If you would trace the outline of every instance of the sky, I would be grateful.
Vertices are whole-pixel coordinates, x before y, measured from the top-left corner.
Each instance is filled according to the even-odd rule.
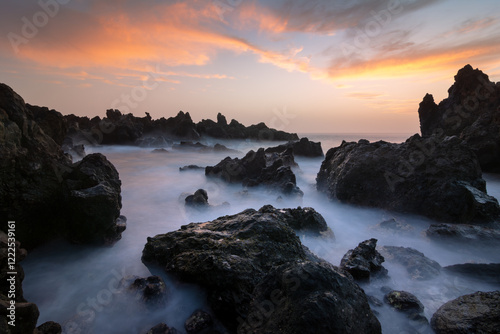
[[[139,116],[149,113],[155,118],[175,116],[179,110],[189,112],[193,120],[214,119],[219,112],[246,125],[262,122],[280,130],[301,133],[419,133],[418,105],[426,93],[432,93],[436,101],[444,99],[457,71],[468,63],[488,74],[491,81],[500,81],[500,0],[353,0],[347,1],[325,0],[145,0],[141,1],[123,0],[2,0],[0,4],[0,81],[10,86],[30,104],[45,106],[65,114],[104,117],[107,109],[116,109]]]

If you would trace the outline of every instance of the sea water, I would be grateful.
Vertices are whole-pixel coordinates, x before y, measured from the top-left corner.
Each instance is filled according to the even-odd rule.
[[[249,208],[258,209],[267,203],[279,208],[296,207],[313,207],[323,216],[334,233],[335,238],[320,241],[307,235],[300,235],[302,242],[314,253],[337,266],[344,254],[364,240],[376,237],[378,246],[390,245],[415,248],[443,266],[471,262],[481,263],[500,262],[499,252],[445,246],[425,238],[422,233],[433,221],[419,216],[405,215],[378,209],[356,207],[328,200],[326,195],[316,191],[315,180],[323,158],[295,158],[300,167],[295,170],[298,185],[304,193],[303,199],[288,199],[261,188],[244,189],[241,185],[232,185],[205,177],[203,170],[180,172],[178,168],[187,165],[207,166],[216,164],[227,156],[242,157],[250,150],[280,144],[275,142],[225,141],[210,139],[202,142],[209,145],[220,143],[240,153],[215,152],[207,153],[167,148],[168,152],[153,153],[151,148],[120,146],[86,147],[87,153],[102,152],[116,167],[122,181],[122,214],[127,217],[127,228],[120,241],[111,247],[97,247],[73,245],[60,241],[35,249],[22,264],[26,274],[23,286],[25,299],[37,304],[40,311],[39,324],[51,320],[62,324],[64,333],[141,333],[162,322],[184,333],[184,321],[197,309],[210,310],[206,304],[204,291],[198,287],[180,282],[158,270],[150,271],[140,260],[147,237],[176,230],[187,223],[209,221],[224,215],[235,214]],[[382,299],[381,287],[385,286],[414,293],[425,306],[425,314],[428,319],[444,303],[461,295],[478,291],[492,291],[499,287],[477,281],[460,278],[443,273],[437,278],[426,281],[412,281],[402,267],[385,261],[384,265],[389,271],[390,280],[361,285],[366,293]],[[146,277],[152,274],[160,275],[167,281],[167,304],[155,310],[148,309],[120,287],[122,279],[133,276]],[[397,143],[406,140],[411,134],[308,134],[312,141],[321,141],[324,152],[346,141],[365,139],[372,141],[383,140]],[[399,333],[398,322],[405,322],[404,316],[384,306],[375,308],[384,333]],[[190,210],[184,207],[184,198],[202,187],[207,191],[212,209],[204,211]],[[414,229],[411,234],[403,236],[384,232],[375,228],[378,223],[391,218],[412,225]],[[500,197],[500,177],[486,174],[489,194]]]

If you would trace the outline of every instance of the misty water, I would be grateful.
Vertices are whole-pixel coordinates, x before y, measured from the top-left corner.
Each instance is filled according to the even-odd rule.
[[[209,221],[221,216],[240,212],[248,208],[258,209],[267,203],[279,208],[294,207],[312,207],[322,214],[335,235],[335,239],[320,240],[300,234],[302,242],[319,256],[338,266],[342,256],[361,242],[370,238],[378,238],[378,246],[390,245],[415,248],[443,266],[472,262],[479,263],[500,262],[500,248],[492,251],[466,247],[451,247],[427,240],[421,233],[433,222],[425,218],[400,214],[377,209],[361,208],[330,201],[315,189],[315,179],[323,158],[295,158],[300,167],[296,171],[298,185],[304,193],[302,200],[282,198],[261,188],[243,189],[242,185],[231,185],[205,177],[203,170],[180,172],[179,167],[192,164],[201,166],[214,165],[227,156],[242,157],[248,150],[280,144],[275,142],[206,141],[210,146],[217,142],[242,152],[237,154],[183,151],[167,148],[169,153],[152,153],[152,148],[113,146],[86,148],[87,153],[101,152],[116,166],[122,181],[122,214],[127,217],[127,228],[122,237],[113,247],[89,247],[56,242],[34,250],[22,264],[26,274],[23,286],[26,299],[37,304],[40,311],[39,324],[51,320],[63,324],[63,333],[85,333],[90,330],[82,324],[90,324],[92,333],[142,333],[162,321],[184,333],[184,322],[195,309],[207,309],[204,292],[197,287],[179,282],[159,271],[151,272],[140,260],[147,237],[176,230],[186,223]],[[383,300],[383,294],[380,289],[383,285],[415,294],[425,306],[425,314],[428,319],[444,303],[459,296],[477,291],[492,291],[499,288],[474,280],[469,280],[442,272],[438,278],[425,281],[412,281],[403,267],[385,261],[384,265],[389,271],[390,280],[361,285],[367,293]],[[148,310],[130,294],[119,288],[121,279],[130,276],[148,277],[152,274],[160,275],[166,280],[168,299],[166,306],[156,310]],[[346,140],[357,140],[363,138],[373,141],[382,139],[393,142],[403,142],[409,135],[375,135],[371,134],[321,135],[308,135],[311,140],[321,141],[324,152]],[[183,200],[187,193],[193,193],[200,188],[207,190],[210,204],[215,208],[203,212],[186,210]],[[386,307],[373,307],[385,333],[398,333],[398,321],[404,321],[404,316]],[[392,218],[410,224],[415,228],[409,235],[396,235],[373,228],[379,223]],[[500,199],[500,177],[485,175],[489,193]],[[226,201],[229,205],[220,205]]]

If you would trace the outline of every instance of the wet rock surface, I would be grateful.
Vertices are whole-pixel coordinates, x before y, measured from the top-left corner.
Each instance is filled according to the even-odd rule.
[[[244,186],[252,187],[262,185],[288,195],[299,196],[303,195],[302,191],[296,186],[296,178],[291,168],[295,163],[291,149],[278,154],[274,153],[266,154],[264,149],[262,148],[256,152],[252,150],[245,155],[242,159],[236,158],[232,159],[228,157],[223,160],[216,165],[206,167],[205,171],[205,175],[211,177],[218,178],[230,183],[240,183]]]
[[[431,325],[436,334],[475,333],[497,333],[500,326],[500,291],[495,291],[491,292],[478,292],[471,294],[462,296],[446,303],[437,310],[432,317],[431,321]]]
[[[426,280],[431,279],[440,275],[441,267],[436,261],[430,259],[420,252],[412,248],[392,246],[382,246],[379,250],[384,257],[386,261],[398,263],[405,267],[412,280]]]
[[[362,242],[354,249],[348,251],[341,260],[340,267],[350,273],[355,279],[362,280],[368,280],[371,278],[382,278],[387,277],[388,271],[382,265],[384,258],[376,249],[377,239],[371,239]]]
[[[448,91],[448,97],[438,104],[434,103],[433,95],[427,94],[421,103],[418,111],[419,115],[421,132],[423,136],[428,137],[435,136],[438,140],[448,136],[457,136],[472,149],[477,156],[483,171],[499,173],[500,169],[500,85],[491,82],[485,73],[467,64],[464,68],[460,69],[455,77],[455,81]]]
[[[0,115],[2,136],[0,136],[0,178],[3,182],[0,187],[0,228],[6,230],[7,221],[15,220],[17,224],[16,237],[25,247],[30,248],[53,239],[62,237],[78,243],[111,243],[119,238],[124,225],[117,223],[121,206],[120,181],[116,169],[105,157],[99,154],[88,155],[75,165],[62,150],[60,145],[45,133],[35,119],[32,109],[36,109],[35,113],[47,112],[49,116],[44,118],[45,126],[50,127],[52,123],[58,123],[52,136],[59,142],[64,130],[57,128],[64,125],[57,112],[42,108],[27,107],[22,98],[6,85],[0,84]],[[53,115],[56,120],[50,120]]]
[[[367,332],[380,332],[380,325],[369,309],[365,295],[349,276],[314,256],[308,249],[303,246],[288,221],[293,216],[267,206],[258,211],[249,209],[235,215],[221,217],[213,221],[204,223],[193,223],[183,226],[180,230],[149,238],[143,252],[143,263],[159,265],[183,281],[198,284],[207,290],[209,305],[219,320],[232,332],[244,327],[251,332],[257,328],[248,322],[253,309],[252,302],[275,290],[269,284],[284,284],[283,289],[284,296],[293,300],[297,308],[305,300],[298,300],[302,297],[287,292],[294,280],[282,283],[279,278],[287,272],[307,272],[303,276],[308,278],[303,282],[302,290],[304,294],[311,293],[311,305],[321,305],[324,310],[326,305],[333,305],[334,301],[342,300],[354,310],[361,306],[364,313],[361,321],[358,313],[355,322]],[[329,322],[325,313],[310,313],[301,318],[287,320],[296,323],[297,328],[305,328],[320,318],[324,322]],[[276,313],[262,324],[266,328],[277,328],[276,322],[284,321],[286,312],[282,310],[283,304],[276,307]],[[320,287],[321,277],[328,277],[328,284],[338,284],[337,288],[316,296],[310,289],[317,283]],[[336,319],[338,326],[348,328],[350,323],[354,322],[349,312],[333,315],[329,311],[328,316]],[[255,291],[262,291],[256,296]]]
[[[185,329],[188,334],[208,333],[212,333],[214,323],[211,315],[203,310],[196,310],[185,322]]]
[[[482,178],[481,169],[475,153],[456,137],[436,141],[435,138],[422,138],[417,134],[401,144],[394,144],[381,141],[373,143],[364,140],[349,143],[343,142],[341,146],[328,150],[317,177],[317,189],[327,194],[329,198],[352,204],[381,208],[408,213],[420,214],[440,221],[456,223],[483,223],[496,221],[500,213],[500,207],[497,200],[486,193],[486,183]]]

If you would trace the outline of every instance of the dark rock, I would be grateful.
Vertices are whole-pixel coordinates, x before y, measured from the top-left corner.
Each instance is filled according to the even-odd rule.
[[[68,201],[69,205],[67,235],[71,241],[79,243],[87,243],[110,244],[121,238],[121,233],[124,228],[124,221],[120,220],[121,198],[121,183],[118,173],[115,168],[101,153],[88,155],[81,161],[75,164],[74,169],[65,177],[65,183],[70,190]]]
[[[314,157],[324,157],[323,151],[321,147],[321,142],[314,142],[303,136],[299,141],[294,141],[275,147],[271,147],[266,149],[267,153],[275,152],[279,153],[284,151],[290,148],[292,149],[295,156]]]
[[[235,331],[239,324],[248,317],[255,288],[272,269],[285,264],[293,265],[303,261],[320,261],[306,248],[301,245],[300,240],[290,226],[288,219],[291,215],[284,214],[279,210],[267,206],[258,211],[249,209],[235,215],[222,217],[210,222],[185,225],[180,230],[149,238],[142,255],[143,262],[160,265],[169,273],[173,274],[183,281],[197,284],[206,289],[208,302],[216,317],[231,331]],[[349,280],[329,267],[325,269],[345,286]],[[363,294],[359,292],[360,299],[346,299],[346,303],[353,305],[360,305],[367,302]],[[294,321],[317,325],[308,317],[292,320]],[[369,323],[378,323],[371,313],[367,311],[365,319],[370,319]],[[346,315],[345,321],[356,322]],[[330,320],[324,319],[318,323]],[[329,312],[328,317],[334,316]]]
[[[500,263],[481,264],[483,263],[466,263],[464,264],[459,264],[443,267],[443,269],[447,272],[483,282],[496,285],[500,285]]]
[[[405,291],[391,291],[384,296],[385,302],[398,311],[405,313],[409,319],[413,321],[419,327],[423,326],[428,327],[428,321],[424,314],[424,306],[415,295]]]
[[[163,279],[158,276],[150,276],[146,278],[142,278],[135,276],[127,277],[122,280],[121,285],[126,287],[128,290],[133,292],[136,296],[136,300],[139,300],[149,307],[157,308],[158,306],[165,305],[167,300],[167,289]]]
[[[190,334],[207,333],[212,328],[213,324],[213,320],[210,314],[206,312],[201,310],[196,310],[185,322],[185,328],[187,333]]]
[[[62,145],[68,131],[67,123],[62,114],[52,109],[50,110],[46,107],[42,107],[26,104],[27,109],[28,109],[32,112],[34,119],[46,135],[52,138],[58,145]]]
[[[488,245],[497,245],[500,240],[500,231],[498,230],[479,226],[463,224],[448,224],[442,223],[440,224],[433,224],[425,231],[425,235],[431,239],[441,241],[445,240],[460,243],[466,243],[469,245],[483,246]]]
[[[194,143],[190,141],[182,141],[178,144],[174,144],[173,147],[175,149],[182,150],[201,151],[208,150],[209,148],[208,146],[203,144],[199,142]]]
[[[207,207],[209,206],[208,199],[208,195],[205,189],[199,189],[192,195],[190,195],[185,198],[185,204],[186,206],[195,207]]]
[[[8,86],[0,84],[0,128],[3,134],[0,138],[0,178],[2,182],[0,189],[0,229],[5,231],[9,220],[16,220],[16,238],[28,249],[52,239],[66,237],[76,242],[94,242],[107,243],[118,238],[116,221],[121,207],[120,182],[115,168],[101,155],[90,155],[74,165],[57,143],[43,131],[35,120],[33,113],[19,96]],[[48,110],[49,115],[55,114]]]
[[[196,165],[186,165],[188,166],[179,167],[179,171],[188,171],[205,170],[205,167],[201,167]]]
[[[379,250],[384,257],[386,261],[392,261],[403,265],[406,269],[412,280],[427,280],[439,276],[441,267],[437,262],[428,258],[422,253],[412,248],[389,246],[382,246]]]
[[[63,141],[62,148],[64,152],[64,153],[72,155],[71,156],[73,161],[77,160],[78,159],[79,160],[86,156],[84,144],[76,145],[75,145],[72,138],[70,137],[66,137]]]
[[[267,205],[262,207],[259,211],[265,213],[270,213],[282,217],[292,229],[298,232],[303,232],[310,233],[316,236],[323,236],[334,237],[333,231],[331,231],[322,215],[318,213],[315,209],[308,207],[303,208],[299,207],[298,208],[276,209],[270,205]]]
[[[221,126],[227,126],[228,124],[225,116],[220,113],[218,113],[217,116],[217,124]]]
[[[490,81],[487,75],[478,69],[474,69],[467,64],[464,68],[460,69],[455,77],[455,81],[448,91],[448,97],[437,105],[431,94],[426,94],[418,109],[421,132],[424,137],[434,136],[437,140],[442,139],[446,136],[457,136],[476,153],[483,171],[500,173],[500,86]]]
[[[381,327],[370,308],[366,296],[361,288],[346,276],[344,272],[324,261],[317,262],[305,261],[303,262],[285,264],[274,269],[256,286],[248,317],[239,326],[238,333],[288,333],[292,334],[321,333],[381,333]]]
[[[164,323],[160,323],[149,330],[146,334],[176,334],[180,333],[174,328],[171,328],[169,327]]]
[[[340,267],[341,268],[347,271],[352,275],[354,279],[363,280],[370,279],[370,277],[387,277],[388,271],[382,265],[384,258],[376,249],[377,239],[371,239],[362,242],[354,249],[348,251],[341,260]]]
[[[361,140],[357,143],[344,143],[340,146],[329,150],[317,176],[317,188],[333,199],[352,204],[381,208],[403,212],[419,214],[441,221],[457,223],[482,223],[496,221],[500,213],[500,207],[496,199],[486,194],[486,182],[482,179],[481,169],[474,153],[456,137],[436,142],[434,137],[425,138],[415,135],[402,144],[393,144],[381,141],[373,143]]]
[[[48,321],[37,327],[37,331],[36,334],[60,334],[62,333],[62,329],[61,325],[57,323],[52,321]]]
[[[443,305],[433,315],[431,321],[431,325],[436,334],[485,333],[497,333],[500,326],[500,291],[494,291],[492,292],[478,292],[471,294],[462,296]]]
[[[295,175],[291,169],[290,164],[294,163],[292,152],[288,150],[280,154],[266,154],[263,147],[256,152],[252,150],[245,155],[242,159],[237,158],[233,159],[227,157],[215,166],[208,166],[205,170],[205,174],[210,177],[219,178],[230,183],[239,183],[250,187],[264,185],[288,195],[303,195],[302,191],[296,186],[296,179]]]
[[[405,291],[391,291],[384,296],[384,300],[390,305],[394,308],[399,311],[406,312],[414,312],[421,313],[425,310],[423,304],[419,301],[417,297],[410,293]]]
[[[145,135],[135,140],[135,145],[142,147],[150,147],[161,148],[168,147],[173,145],[173,142],[164,136],[161,135],[157,136],[149,135]]]

